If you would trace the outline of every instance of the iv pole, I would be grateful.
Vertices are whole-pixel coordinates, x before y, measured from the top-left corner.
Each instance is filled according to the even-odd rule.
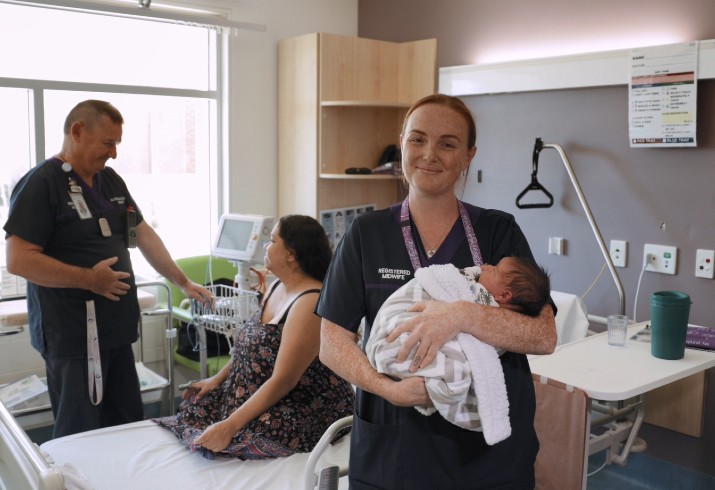
[[[538,168],[538,156],[540,151],[545,148],[553,148],[558,152],[561,158],[586,215],[592,230],[611,274],[618,291],[620,304],[619,314],[625,315],[625,296],[622,284],[616,270],[609,252],[605,245],[604,241],[574,172],[567,156],[563,149],[559,144],[551,143],[543,143],[542,138],[537,138],[535,142],[532,179],[532,184],[523,191],[517,198],[516,206],[520,208],[551,207],[553,199],[547,204],[520,204],[519,200],[528,190],[535,189],[537,185],[545,192],[547,196],[551,196],[536,180],[536,175]]]

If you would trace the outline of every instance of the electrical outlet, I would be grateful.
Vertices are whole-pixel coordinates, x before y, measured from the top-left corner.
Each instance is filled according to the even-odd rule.
[[[695,276],[703,278],[712,279],[714,278],[714,269],[715,252],[712,250],[697,249],[696,254],[696,261]]]
[[[610,245],[610,254],[614,267],[626,267],[627,255],[627,241],[621,240],[611,240]]]
[[[644,244],[644,256],[643,263],[646,271],[668,274],[676,274],[677,264],[677,247],[649,244]]]

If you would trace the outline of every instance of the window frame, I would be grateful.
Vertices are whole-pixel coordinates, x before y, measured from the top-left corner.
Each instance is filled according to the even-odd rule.
[[[217,73],[216,90],[200,90],[90,83],[11,78],[0,77],[0,87],[26,89],[32,92],[32,103],[31,114],[34,124],[32,138],[33,142],[31,160],[36,164],[41,161],[39,155],[45,154],[44,91],[49,90],[58,91],[108,93],[116,93],[142,95],[169,96],[188,98],[215,99],[218,113],[215,117],[217,127],[215,132],[219,149],[216,153],[217,160],[215,165],[217,182],[216,188],[218,193],[216,197],[218,215],[222,214],[225,207],[224,187],[222,183],[227,176],[224,164],[227,154],[225,131],[226,120],[224,116],[226,109],[226,99],[223,88],[224,82],[223,73],[225,69],[221,60],[225,59],[222,52],[226,43],[216,43],[217,59],[216,66]]]
[[[46,152],[52,149],[46,149],[45,116],[45,95],[47,91],[62,92],[83,92],[96,93],[98,99],[103,94],[120,94],[210,100],[209,110],[210,138],[209,180],[207,192],[211,195],[209,205],[211,222],[210,229],[214,230],[220,216],[228,211],[229,161],[228,75],[229,71],[229,39],[232,34],[230,29],[213,26],[207,23],[195,26],[215,32],[209,43],[208,59],[213,72],[208,74],[210,81],[207,89],[192,89],[123,84],[117,84],[5,77],[0,76],[0,87],[24,90],[28,91],[29,142],[29,170],[44,160]],[[154,22],[163,20],[136,16],[134,20],[141,22]],[[77,14],[85,14],[94,12],[79,10]]]

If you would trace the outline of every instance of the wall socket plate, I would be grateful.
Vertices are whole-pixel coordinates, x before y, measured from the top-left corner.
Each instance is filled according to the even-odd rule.
[[[703,278],[712,279],[714,278],[715,256],[715,252],[712,250],[697,249],[696,254],[696,261],[695,276]]]
[[[615,267],[626,267],[627,259],[627,241],[623,240],[610,240],[610,256]]]
[[[649,244],[644,244],[644,254],[643,263],[646,271],[668,274],[676,274],[677,268],[677,247]],[[649,253],[651,257],[649,261],[648,259]]]

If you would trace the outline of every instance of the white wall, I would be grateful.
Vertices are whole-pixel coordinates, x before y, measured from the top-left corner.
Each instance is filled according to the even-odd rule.
[[[190,3],[230,10],[230,20],[267,25],[266,32],[241,31],[237,36],[231,36],[231,64],[229,77],[230,91],[229,118],[230,188],[229,211],[273,215],[277,212],[277,42],[282,39],[313,32],[324,32],[353,36],[357,35],[357,0],[197,0]]]

